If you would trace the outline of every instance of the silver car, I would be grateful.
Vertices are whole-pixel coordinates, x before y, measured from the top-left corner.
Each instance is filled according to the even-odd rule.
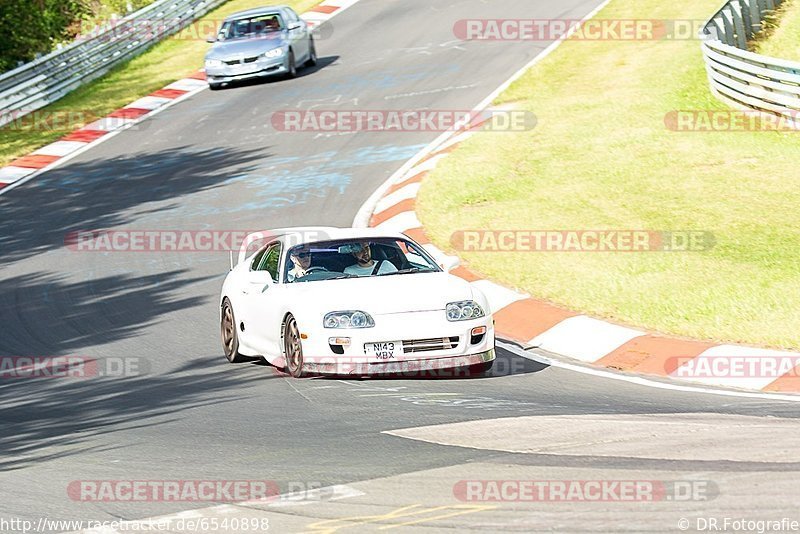
[[[211,37],[207,40],[214,45],[205,56],[205,69],[209,86],[212,90],[232,81],[278,75],[296,77],[298,65],[314,66],[318,60],[312,33],[306,22],[301,19],[293,9],[287,6],[275,6],[253,9],[236,13],[224,20],[216,38]]]

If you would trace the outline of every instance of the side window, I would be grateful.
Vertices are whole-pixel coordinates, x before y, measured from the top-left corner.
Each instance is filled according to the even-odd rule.
[[[256,270],[261,271],[268,271],[275,282],[278,282],[278,273],[281,250],[281,246],[279,242],[267,248],[260,261]]]
[[[295,11],[290,8],[286,8],[285,11],[287,18],[289,22],[294,22],[299,21],[299,18]]]
[[[265,246],[253,256],[250,269],[252,271],[259,270],[259,267],[266,252],[269,248],[269,246]]]

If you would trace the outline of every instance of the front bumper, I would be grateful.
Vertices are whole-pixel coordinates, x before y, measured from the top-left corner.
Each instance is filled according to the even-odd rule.
[[[466,372],[460,373],[456,370],[465,370],[469,367],[490,362],[496,359],[495,348],[480,353],[462,356],[436,358],[432,359],[402,360],[376,363],[372,362],[355,362],[349,359],[332,357],[319,359],[312,362],[307,362],[302,366],[305,372],[313,374],[342,375],[368,375],[373,376],[380,375],[426,377],[450,377],[467,376]]]
[[[234,65],[228,65],[221,67],[206,68],[206,75],[208,83],[226,83],[234,81],[264,77],[283,74],[288,71],[284,59],[264,59],[253,63]]]

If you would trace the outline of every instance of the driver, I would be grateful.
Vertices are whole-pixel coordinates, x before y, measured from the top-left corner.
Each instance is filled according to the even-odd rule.
[[[359,249],[352,253],[357,262],[353,265],[349,266],[344,269],[344,273],[356,276],[368,276],[393,272],[397,272],[397,268],[390,262],[386,260],[373,261],[371,247],[369,243],[363,242],[358,244]]]
[[[288,273],[287,277],[289,282],[293,282],[295,279],[300,278],[306,275],[311,266],[311,252],[307,249],[300,248],[290,252],[290,259],[293,265],[292,269]]]

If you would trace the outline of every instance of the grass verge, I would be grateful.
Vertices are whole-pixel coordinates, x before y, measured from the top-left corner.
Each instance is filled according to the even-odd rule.
[[[6,165],[12,160],[54,141],[73,130],[109,113],[176,80],[191,74],[203,66],[203,58],[210,45],[206,43],[204,35],[196,35],[192,28],[204,28],[203,21],[219,21],[233,12],[264,5],[264,0],[230,0],[220,7],[203,17],[198,24],[156,45],[143,54],[115,68],[104,76],[78,89],[51,105],[39,110],[39,116],[45,117],[52,112],[63,118],[69,117],[68,124],[50,122],[46,128],[31,121],[24,121],[19,127],[8,124],[0,129],[0,166]],[[321,0],[289,0],[285,3],[301,13],[317,4]]]
[[[764,40],[758,41],[754,44],[755,51],[764,55],[797,61],[800,61],[800,0],[785,0],[780,6],[776,15],[774,24],[769,27],[767,31],[768,35]]]
[[[539,122],[534,131],[511,133],[482,133],[466,141],[423,182],[416,210],[434,242],[451,252],[450,238],[454,231],[469,229],[576,230],[590,229],[697,230],[713,232],[717,244],[709,252],[458,252],[468,266],[492,279],[544,299],[603,318],[681,336],[800,349],[800,217],[797,207],[800,202],[800,133],[754,132],[676,132],[665,128],[665,115],[674,110],[728,110],[710,94],[698,41],[568,41],[513,84],[495,103],[512,103],[537,115]],[[719,8],[719,0],[614,0],[598,17],[613,19],[703,19]]]

